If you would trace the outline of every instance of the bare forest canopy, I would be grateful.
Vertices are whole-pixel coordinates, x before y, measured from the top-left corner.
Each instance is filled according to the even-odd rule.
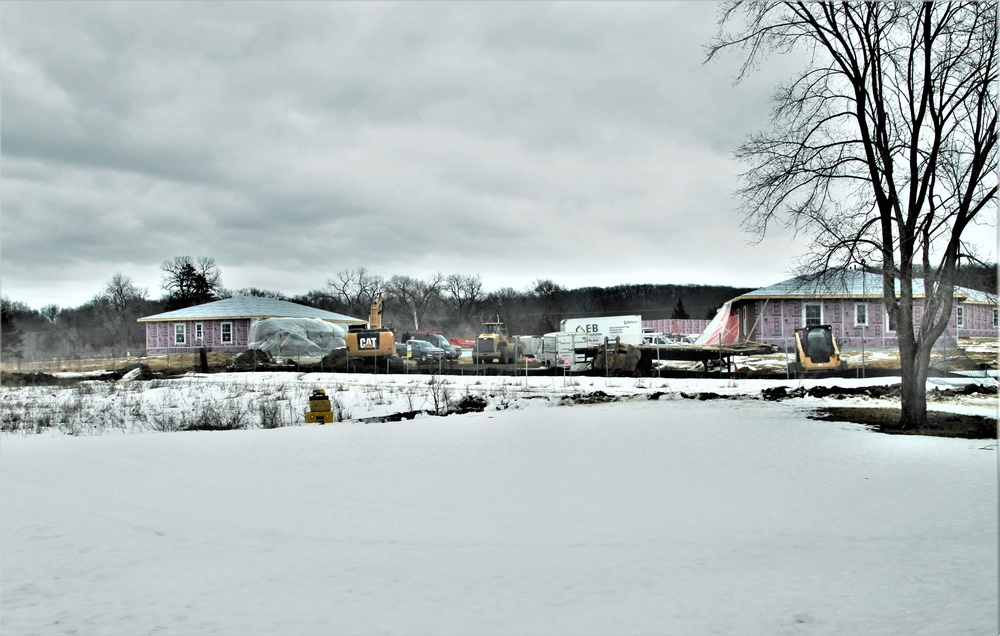
[[[539,334],[559,330],[560,320],[591,316],[640,315],[647,320],[676,318],[711,319],[722,304],[751,289],[714,285],[656,284],[625,284],[609,287],[564,288],[550,280],[539,280],[525,290],[509,288],[484,292],[479,275],[435,275],[423,280],[399,275],[384,279],[361,268],[341,271],[326,287],[293,297],[277,291],[253,288],[223,289],[218,267],[211,271],[213,288],[190,299],[190,305],[237,295],[265,296],[367,319],[372,300],[381,294],[384,300],[383,324],[398,331],[416,328],[443,332],[449,337],[475,337],[480,321],[501,318],[515,334]],[[62,357],[105,355],[141,355],[145,349],[145,327],[135,319],[186,306],[173,288],[160,299],[149,299],[145,289],[129,288],[128,276],[117,275],[90,301],[76,308],[61,308],[53,304],[36,310],[15,299],[3,298],[2,360],[39,360]],[[958,285],[986,291],[997,291],[997,267],[963,267]]]

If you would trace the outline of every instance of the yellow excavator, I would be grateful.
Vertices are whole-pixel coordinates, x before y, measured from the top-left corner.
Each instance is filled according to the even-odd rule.
[[[348,358],[376,362],[378,358],[386,358],[395,354],[395,343],[392,331],[382,326],[383,299],[381,295],[371,306],[368,325],[351,325],[345,338]]]
[[[846,369],[846,362],[841,359],[840,353],[830,325],[816,325],[802,328],[795,329],[795,345],[796,349],[795,370],[798,374],[817,372],[838,372]]]

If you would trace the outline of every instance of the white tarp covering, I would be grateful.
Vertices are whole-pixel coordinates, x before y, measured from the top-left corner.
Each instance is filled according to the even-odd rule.
[[[321,357],[333,350],[346,347],[345,337],[347,330],[346,326],[327,322],[317,318],[268,318],[252,321],[248,336],[248,349],[258,349],[263,350],[276,357]]]

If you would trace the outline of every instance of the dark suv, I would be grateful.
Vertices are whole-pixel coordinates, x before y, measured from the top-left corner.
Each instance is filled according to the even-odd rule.
[[[442,334],[429,332],[413,331],[415,332],[404,332],[401,338],[401,342],[405,342],[412,339],[427,342],[443,350],[444,354],[444,359],[451,360],[456,360],[461,356],[462,349],[451,344]]]
[[[409,343],[396,344],[397,348],[402,347],[402,352],[401,357],[406,357],[406,349],[409,345],[411,349],[411,355],[412,359],[422,362],[441,360],[444,355],[444,351],[428,342],[413,338]]]

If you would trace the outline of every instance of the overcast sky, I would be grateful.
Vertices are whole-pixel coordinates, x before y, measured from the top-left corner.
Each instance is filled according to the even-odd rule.
[[[72,308],[92,298],[117,271],[129,275],[153,297],[162,296],[160,263],[181,255],[215,257],[226,288],[259,287],[294,295],[323,287],[341,269],[364,267],[380,275],[480,274],[487,291],[549,278],[566,287],[631,283],[705,283],[757,287],[786,279],[800,246],[778,231],[756,246],[737,226],[735,145],[768,122],[770,89],[790,69],[782,60],[734,88],[735,57],[704,65],[704,46],[716,30],[714,2],[530,2],[410,3],[288,2],[3,2],[0,6],[0,62],[2,66],[2,293],[37,308],[50,303]]]

